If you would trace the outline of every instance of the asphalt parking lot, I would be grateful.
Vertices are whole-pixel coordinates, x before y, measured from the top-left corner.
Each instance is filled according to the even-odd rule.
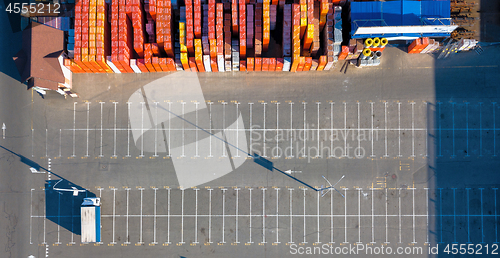
[[[76,101],[50,97],[43,100],[34,98],[32,104],[32,128],[25,140],[24,156],[50,169],[51,173],[29,175],[28,190],[25,197],[31,200],[23,205],[30,245],[38,256],[87,255],[117,257],[136,256],[144,252],[162,257],[195,256],[229,256],[236,252],[244,256],[289,255],[293,247],[317,247],[327,244],[336,247],[358,246],[385,247],[431,247],[441,243],[464,242],[494,244],[498,238],[497,183],[475,174],[465,183],[463,179],[435,172],[446,167],[446,172],[468,174],[461,166],[478,166],[487,171],[498,162],[498,106],[495,98],[462,97],[449,101],[435,92],[434,83],[445,74],[465,70],[462,66],[453,68],[455,64],[442,64],[438,75],[433,68],[432,59],[424,56],[410,60],[397,49],[390,49],[382,69],[350,69],[351,74],[291,75],[199,75],[203,99],[147,98],[141,101],[129,101],[132,95],[152,82],[162,79],[160,75],[109,77],[84,75],[75,80],[76,88],[84,84],[88,86]],[[103,199],[103,242],[93,245],[80,245],[78,207],[71,196],[55,196],[45,180],[58,180],[59,176]],[[217,169],[228,163],[230,170],[196,185],[182,186],[178,167],[181,162],[214,164]],[[333,183],[345,176],[337,185],[338,192],[327,193],[324,197],[277,172],[270,172],[248,158],[246,152],[254,152],[266,157],[278,168],[315,187],[327,186],[324,176]],[[175,121],[168,117],[166,110],[190,110]],[[479,69],[494,70],[496,65],[486,63]]]

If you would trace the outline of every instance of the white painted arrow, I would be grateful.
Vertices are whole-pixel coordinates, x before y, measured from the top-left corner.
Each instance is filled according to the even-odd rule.
[[[287,170],[283,172],[290,174],[295,173],[302,173],[302,171],[297,171]]]
[[[5,134],[6,126],[4,122],[2,126],[3,135],[3,139],[5,139]]]

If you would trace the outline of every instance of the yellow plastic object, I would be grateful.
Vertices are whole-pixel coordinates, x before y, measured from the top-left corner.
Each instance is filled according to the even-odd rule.
[[[373,39],[372,47],[378,47],[380,44],[380,40],[378,37]]]
[[[380,44],[382,47],[388,44],[388,42],[387,38],[383,38],[380,40]]]
[[[371,55],[372,51],[370,49],[366,48],[363,50],[363,54],[365,57],[369,57]]]
[[[366,47],[370,47],[373,43],[373,39],[369,38],[365,40],[365,45]]]

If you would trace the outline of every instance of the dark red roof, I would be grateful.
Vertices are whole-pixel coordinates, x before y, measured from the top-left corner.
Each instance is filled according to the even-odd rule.
[[[28,89],[35,86],[56,90],[58,89],[58,83],[64,83],[65,79],[59,63],[58,58],[64,50],[64,32],[60,30],[39,23],[33,22],[23,31],[22,39],[23,38],[22,48],[13,58],[16,65],[21,76],[21,82],[25,82],[29,80]]]

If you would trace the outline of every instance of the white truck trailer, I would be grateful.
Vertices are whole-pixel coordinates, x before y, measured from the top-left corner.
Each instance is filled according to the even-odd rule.
[[[95,197],[91,198],[84,198],[83,202],[81,206],[81,243],[97,243],[101,242],[101,221],[100,198]]]

